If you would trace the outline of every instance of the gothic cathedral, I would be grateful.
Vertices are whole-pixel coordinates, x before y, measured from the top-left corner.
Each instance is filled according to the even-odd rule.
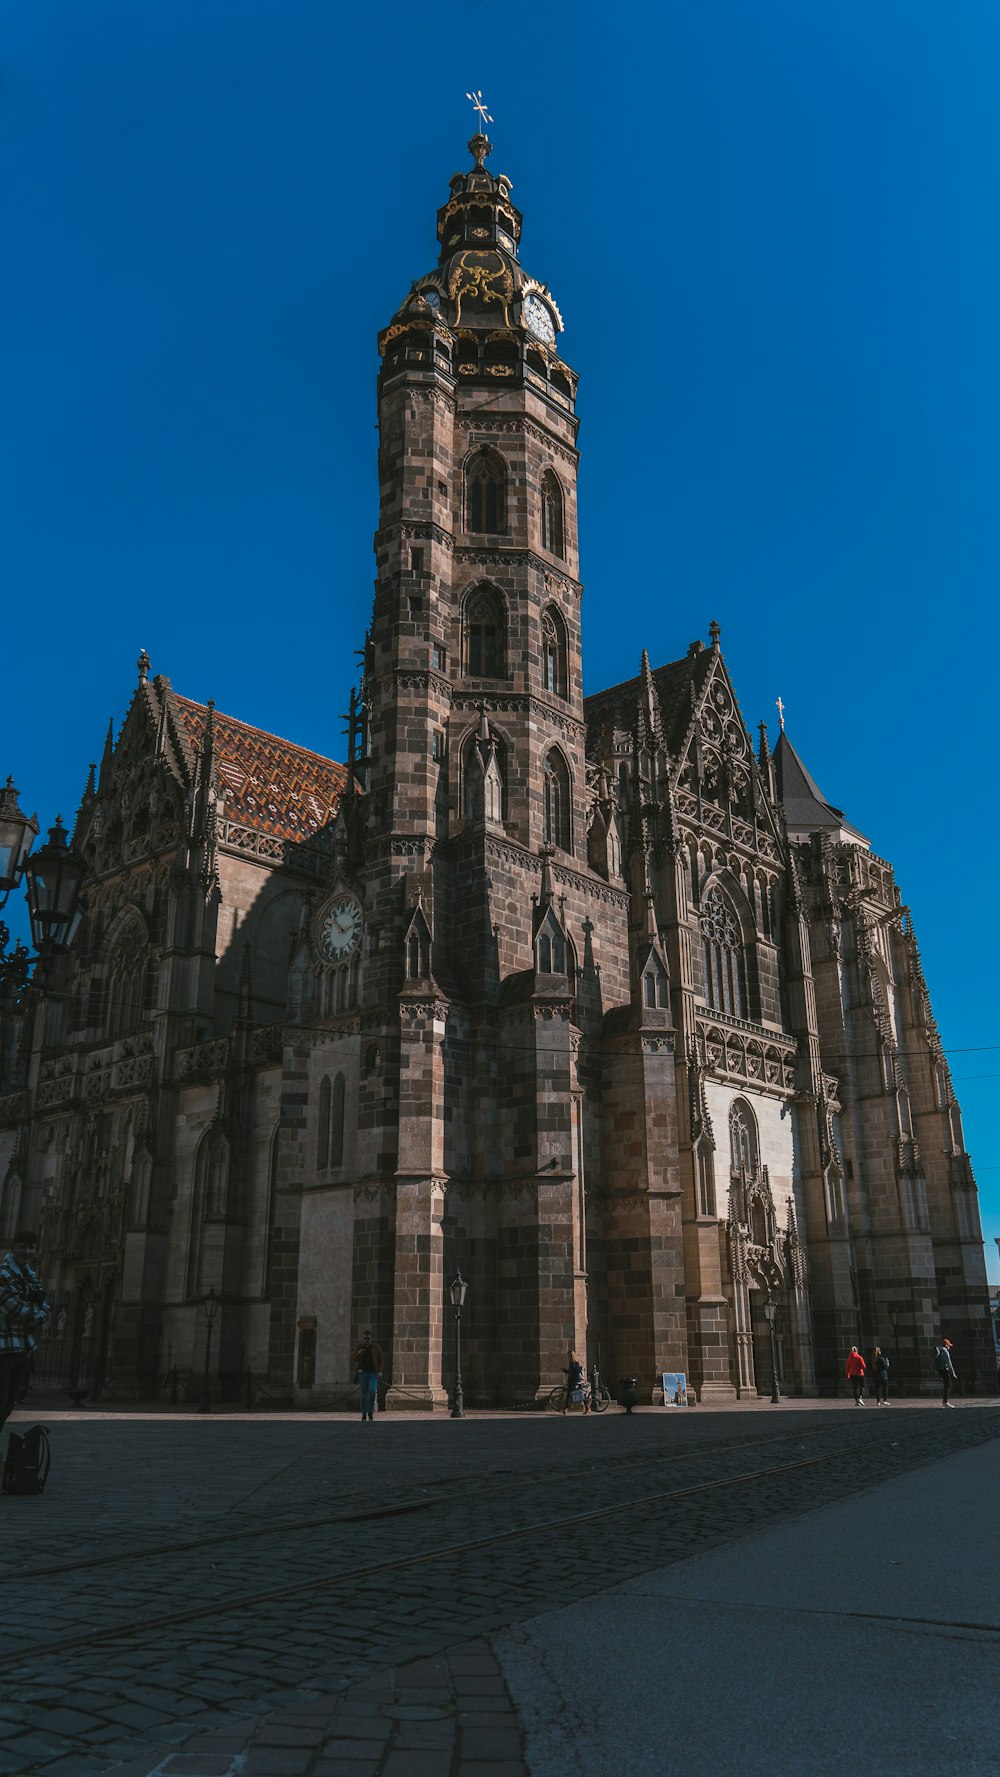
[[[83,1391],[189,1394],[206,1364],[207,1300],[217,1301],[212,1388],[322,1407],[345,1400],[361,1329],[371,1326],[386,1353],[386,1407],[445,1409],[455,1365],[448,1284],[465,1277],[463,1384],[472,1406],[536,1404],[561,1378],[570,1348],[657,1401],[664,1372],[682,1371],[705,1403],[771,1392],[837,1393],[851,1344],[892,1352],[902,1390],[933,1388],[932,1347],[946,1332],[960,1350],[965,1386],[996,1390],[977,1193],[913,930],[890,867],[821,792],[785,734],[750,740],[713,627],[678,658],[584,699],[577,532],[576,375],[560,355],[561,316],[548,289],[520,265],[521,218],[480,134],[438,217],[439,256],[379,337],[380,512],[373,614],[351,707],[349,758],[342,766],[182,696],[140,656],[136,694],[80,804],[73,841],[87,868],[83,924],[33,1003],[15,969],[4,976],[0,1133],[1,1231],[37,1223],[56,1316],[39,1362]]]

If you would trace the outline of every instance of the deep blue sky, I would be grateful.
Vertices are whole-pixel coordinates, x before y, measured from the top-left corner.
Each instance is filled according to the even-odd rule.
[[[666,0],[647,6],[580,5],[350,8],[328,0],[8,0],[0,18],[0,226],[3,230],[0,509],[4,658],[0,761],[45,821],[72,813],[109,718],[125,713],[140,645],[183,692],[338,758],[352,663],[369,615],[375,511],[375,339],[414,279],[436,262],[434,219],[473,125],[464,90],[482,85],[495,116],[493,170],[508,172],[525,219],[522,261],[550,285],[566,319],[563,352],[581,374],[581,535],[588,690],[634,674],[644,644],[655,663],[677,656],[715,618],[749,723],[786,701],[789,733],[825,791],[893,862],[914,918],[980,1181],[993,1274],[1000,1223],[996,940],[996,719],[988,684],[997,641],[1000,250],[1000,11],[993,0]]]

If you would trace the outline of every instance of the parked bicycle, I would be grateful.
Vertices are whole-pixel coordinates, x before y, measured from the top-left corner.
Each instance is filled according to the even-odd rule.
[[[611,1394],[601,1381],[599,1372],[595,1365],[591,1371],[590,1379],[582,1391],[582,1404],[598,1414],[608,1409],[611,1403]],[[562,1413],[568,1404],[566,1384],[561,1384],[552,1390],[547,1401],[548,1408]]]

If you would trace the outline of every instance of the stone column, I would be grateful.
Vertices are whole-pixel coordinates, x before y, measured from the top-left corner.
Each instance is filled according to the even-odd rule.
[[[444,1148],[444,1072],[443,1049],[447,1008],[442,999],[402,994],[400,1000],[400,1080],[398,1164],[396,1173],[394,1309],[391,1362],[392,1382],[386,1396],[387,1409],[445,1408],[448,1397],[442,1381],[445,1296],[443,1216],[445,1203]]]

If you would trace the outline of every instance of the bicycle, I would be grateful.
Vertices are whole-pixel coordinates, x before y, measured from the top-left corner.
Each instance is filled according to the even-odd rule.
[[[601,1382],[596,1366],[591,1373],[591,1381],[582,1389],[582,1404],[597,1413],[605,1412],[611,1403],[611,1394]],[[558,1386],[551,1391],[547,1401],[547,1408],[561,1413],[567,1406],[567,1388],[565,1383]]]

